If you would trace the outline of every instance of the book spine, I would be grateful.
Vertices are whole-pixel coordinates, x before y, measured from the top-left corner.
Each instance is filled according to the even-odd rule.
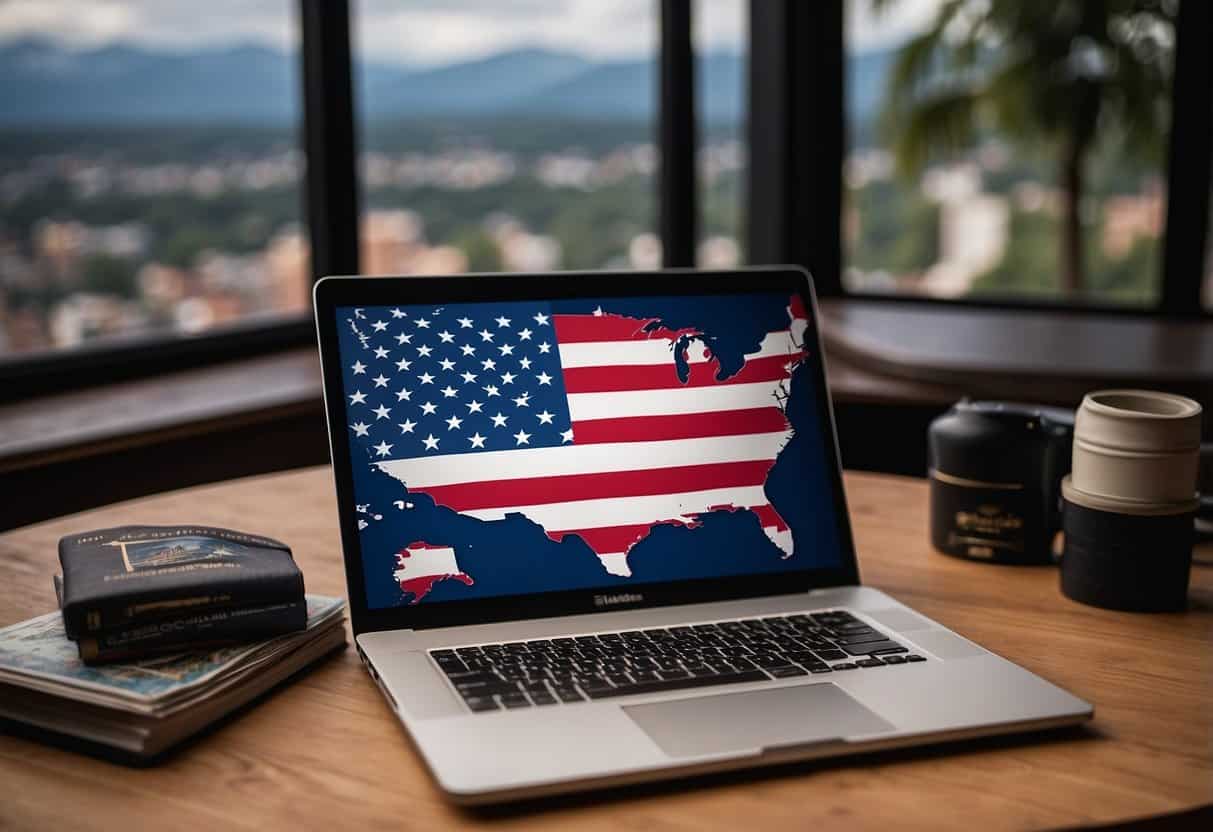
[[[307,617],[306,601],[296,601],[247,607],[225,608],[165,619],[158,622],[87,635],[78,641],[79,656],[88,664],[97,664],[238,641],[252,641],[305,629]]]
[[[119,599],[106,603],[70,606],[64,609],[65,629],[70,637],[78,638],[141,623],[151,623],[171,616],[216,609],[291,602],[297,601],[303,597],[304,589],[301,572],[290,575],[270,576],[217,588],[206,593],[165,597],[158,594],[149,594],[145,597]]]

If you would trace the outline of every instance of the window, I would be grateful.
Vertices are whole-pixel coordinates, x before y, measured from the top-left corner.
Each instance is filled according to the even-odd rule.
[[[744,262],[743,205],[745,166],[744,127],[746,84],[746,47],[748,4],[740,0],[696,0],[692,8],[693,43],[696,54],[696,87],[699,136],[698,166],[700,219],[696,263],[702,268],[730,268]]]
[[[1069,0],[1030,5],[1015,0],[847,0],[846,62],[849,147],[844,168],[844,284],[850,291],[917,294],[938,297],[1011,298],[1149,306],[1159,301],[1166,176],[1165,167],[1177,3],[1160,0],[1091,3]]]
[[[483,0],[447,6],[417,2],[354,2],[353,7],[362,190],[361,271],[370,274],[659,267],[662,247],[655,233],[655,117],[657,10],[653,0],[605,3],[559,0],[514,4]]]
[[[128,0],[104,5],[48,1],[0,5],[0,256],[0,358],[39,351],[72,349],[143,333],[200,333],[236,320],[263,319],[306,310],[308,303],[308,236],[300,225],[300,191],[304,165],[297,141],[299,111],[295,4],[281,0],[235,14],[206,4]]]

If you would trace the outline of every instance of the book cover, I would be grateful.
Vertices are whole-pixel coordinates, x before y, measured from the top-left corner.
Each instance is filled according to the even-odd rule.
[[[259,640],[304,629],[307,622],[306,602],[300,601],[210,610],[83,636],[77,641],[80,658],[88,664],[99,664],[228,643]]]
[[[67,634],[73,639],[185,614],[227,608],[299,601],[304,593],[303,577],[285,544],[269,538],[213,527],[185,525],[181,526],[126,526],[71,535],[60,539],[59,554],[62,567],[62,611]]]

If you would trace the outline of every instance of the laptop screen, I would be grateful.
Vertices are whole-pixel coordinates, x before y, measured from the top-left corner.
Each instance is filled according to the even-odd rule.
[[[344,412],[331,415],[345,424],[368,609],[592,589],[600,607],[631,600],[630,589],[648,584],[837,568],[841,550],[832,493],[833,445],[819,423],[815,344],[800,296],[766,292],[753,294],[518,301],[336,308]]]

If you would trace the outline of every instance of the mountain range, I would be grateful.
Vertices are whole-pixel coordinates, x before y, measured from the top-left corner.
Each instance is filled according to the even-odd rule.
[[[79,51],[39,37],[0,42],[0,126],[184,123],[282,124],[297,119],[300,97],[296,55],[257,44],[167,52],[123,43]],[[523,48],[435,67],[419,68],[371,59],[356,63],[356,101],[365,120],[477,115],[556,116],[580,119],[635,120],[651,118],[655,109],[656,67],[654,60],[595,60],[580,55],[543,48]],[[720,51],[701,54],[697,68],[701,116],[712,123],[734,123],[743,116],[745,59],[735,53]],[[853,54],[848,61],[849,92],[854,112],[863,120],[875,113],[892,51],[886,50]]]

